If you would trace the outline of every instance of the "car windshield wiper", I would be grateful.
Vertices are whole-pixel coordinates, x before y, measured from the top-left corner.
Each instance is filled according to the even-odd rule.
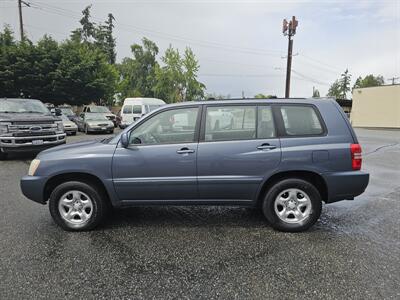
[[[35,111],[24,111],[21,113],[37,113],[44,114],[47,112]]]
[[[0,111],[0,113],[18,113],[15,111]]]

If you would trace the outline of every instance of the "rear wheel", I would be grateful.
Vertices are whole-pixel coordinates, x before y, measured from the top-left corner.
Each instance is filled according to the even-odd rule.
[[[265,216],[273,228],[281,231],[294,232],[298,232],[306,230],[312,226],[317,221],[321,214],[322,204],[321,197],[317,189],[309,182],[299,179],[292,178],[294,179],[286,179],[275,184],[268,192],[265,197],[262,208]]]
[[[103,219],[107,210],[107,202],[98,192],[98,188],[95,186],[81,182],[73,181],[63,183],[56,187],[51,194],[49,202],[49,210],[54,221],[65,230],[70,231],[81,231],[90,230],[96,227]]]

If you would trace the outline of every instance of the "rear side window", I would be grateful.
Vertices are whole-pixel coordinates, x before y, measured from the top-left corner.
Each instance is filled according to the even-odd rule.
[[[271,107],[267,106],[260,106],[258,109],[258,117],[257,138],[262,139],[266,139],[275,137],[276,135],[275,127],[273,118],[272,113]]]
[[[136,114],[141,114],[142,112],[142,106],[140,105],[133,105],[133,113]]]
[[[123,113],[126,114],[131,114],[132,112],[132,105],[127,105],[123,107]]]
[[[324,133],[324,130],[320,120],[315,110],[312,106],[289,105],[287,106],[281,106],[281,112],[284,124],[286,135],[293,136],[316,135],[320,135]]]
[[[205,141],[216,141],[239,140],[243,140],[254,139],[256,136],[256,106],[224,106],[220,107],[207,107],[205,129]]]

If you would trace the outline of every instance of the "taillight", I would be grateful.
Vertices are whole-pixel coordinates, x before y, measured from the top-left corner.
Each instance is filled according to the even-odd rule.
[[[362,161],[362,154],[361,146],[358,144],[352,144],[350,145],[352,164],[352,169],[355,170],[359,170],[361,169]]]

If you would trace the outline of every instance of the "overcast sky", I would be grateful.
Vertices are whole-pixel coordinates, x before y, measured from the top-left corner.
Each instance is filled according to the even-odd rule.
[[[325,95],[331,83],[347,68],[352,75],[352,85],[358,76],[364,76],[368,74],[383,75],[385,79],[400,76],[400,0],[360,1],[246,1],[202,0],[170,1],[96,0],[89,1],[67,0],[24,0],[33,5],[23,8],[23,17],[27,36],[35,41],[46,33],[58,40],[66,39],[71,31],[79,26],[80,13],[86,5],[92,4],[92,17],[95,22],[105,20],[110,11],[116,18],[115,34],[117,45],[118,60],[131,55],[129,45],[140,42],[143,35],[156,42],[162,54],[169,45],[183,50],[187,46],[192,48],[200,62],[199,78],[207,87],[207,92],[240,97],[243,91],[246,97],[251,97],[258,93],[271,94],[284,97],[286,60],[287,38],[282,35],[282,20],[295,15],[299,22],[298,31],[294,38],[294,49],[293,66],[291,97],[306,97],[312,95],[313,86],[320,90],[321,95]],[[0,24],[9,24],[19,36],[17,0],[0,0]]]

